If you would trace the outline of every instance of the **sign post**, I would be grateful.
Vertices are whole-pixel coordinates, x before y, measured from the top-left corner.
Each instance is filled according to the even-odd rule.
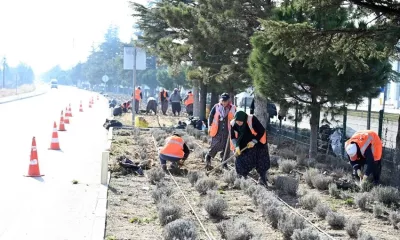
[[[105,85],[104,88],[104,92],[106,92],[106,85],[109,79],[110,78],[106,75],[105,74],[102,78],[102,82],[103,81]]]

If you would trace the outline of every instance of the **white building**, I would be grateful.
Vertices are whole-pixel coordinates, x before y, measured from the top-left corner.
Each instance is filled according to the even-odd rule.
[[[389,108],[399,109],[400,107],[400,83],[398,82],[392,82],[387,85],[386,101],[386,107]],[[392,69],[398,72],[400,72],[400,61],[394,61],[392,64],[393,68]]]

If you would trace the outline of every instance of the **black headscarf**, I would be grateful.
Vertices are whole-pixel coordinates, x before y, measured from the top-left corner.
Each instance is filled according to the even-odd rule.
[[[249,128],[247,122],[248,115],[243,111],[238,111],[235,113],[234,120],[237,121],[241,121],[243,122],[242,126],[238,126],[238,136],[237,140],[236,147],[240,146],[240,143],[244,136],[247,134],[251,133]]]

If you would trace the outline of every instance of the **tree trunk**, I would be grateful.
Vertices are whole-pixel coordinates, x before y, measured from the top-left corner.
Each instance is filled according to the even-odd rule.
[[[199,116],[201,120],[206,119],[206,111],[207,93],[207,85],[202,82],[200,82],[200,112]]]
[[[213,106],[219,102],[219,95],[217,91],[215,91],[217,90],[213,88],[211,92],[211,99],[210,106]]]
[[[258,94],[254,94],[254,101],[255,107],[254,114],[259,120],[262,125],[267,129],[267,123],[269,118],[267,106],[267,100]]]
[[[315,98],[312,103],[311,106],[310,126],[311,133],[310,131],[310,140],[309,157],[312,158],[316,158],[318,153],[318,132],[319,128],[320,112],[320,106],[317,102]]]
[[[398,129],[396,139],[396,148],[395,161],[396,165],[400,166],[400,116],[399,114],[398,123]]]
[[[200,115],[200,99],[199,95],[200,91],[199,86],[199,80],[193,80],[193,93],[194,97],[193,110],[193,116],[198,118]]]

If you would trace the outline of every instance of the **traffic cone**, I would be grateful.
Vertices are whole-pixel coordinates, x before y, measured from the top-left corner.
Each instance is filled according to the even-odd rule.
[[[64,116],[63,118],[64,114],[62,110],[61,113],[59,128],[58,131],[66,131],[64,123]]]
[[[68,117],[73,117],[71,108],[71,104],[69,104],[68,115]]]
[[[60,150],[59,140],[58,137],[57,126],[55,121],[54,120],[53,131],[52,136],[51,145],[49,149],[50,150]]]
[[[68,113],[68,109],[66,106],[66,111],[64,121],[65,124],[70,124],[70,122],[69,117],[67,113]]]
[[[90,99],[89,102],[89,108],[92,108],[92,103]]]
[[[82,102],[81,100],[80,105],[79,112],[83,112]]]
[[[28,172],[28,174],[23,176],[27,177],[36,177],[45,176],[41,174],[40,173],[39,164],[37,150],[35,137],[33,137],[32,140],[31,151],[30,158],[30,162]]]

